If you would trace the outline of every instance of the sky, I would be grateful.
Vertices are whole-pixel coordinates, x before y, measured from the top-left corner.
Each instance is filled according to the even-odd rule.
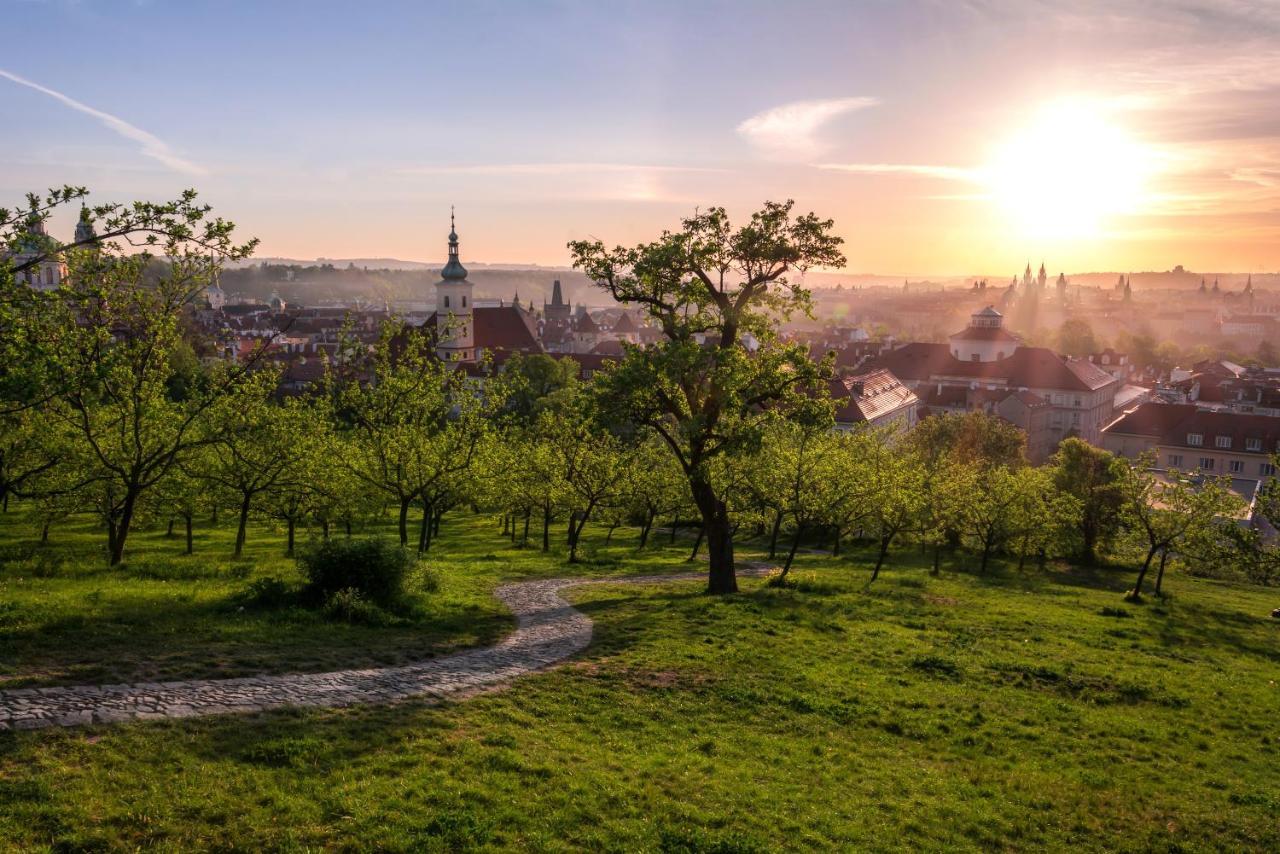
[[[697,209],[719,204],[740,220],[766,200],[786,199],[835,221],[852,272],[920,276],[1015,273],[1029,261],[1059,271],[1192,269],[1259,272],[1280,270],[1280,0],[1125,2],[970,0],[791,2],[393,2],[128,0],[0,0],[7,38],[0,66],[0,207],[49,186],[85,185],[99,201],[170,198],[188,186],[260,243],[259,255],[304,258],[388,257],[429,261],[443,258],[450,205],[456,206],[464,260],[565,265],[567,240],[591,237],[625,245],[651,239]],[[70,232],[66,217],[51,228]]]

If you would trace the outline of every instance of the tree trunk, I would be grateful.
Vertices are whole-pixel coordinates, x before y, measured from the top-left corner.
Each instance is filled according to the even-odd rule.
[[[695,477],[690,484],[694,500],[702,516],[703,528],[707,542],[709,562],[708,581],[708,592],[712,594],[734,593],[738,591],[734,561],[733,540],[726,503],[715,494],[710,482]]]
[[[41,545],[47,544],[50,525],[48,521],[44,521],[41,528],[41,532],[40,541]]]
[[[527,547],[529,535],[532,508],[526,508],[524,516],[524,520],[522,540],[522,545]]]
[[[792,540],[788,555],[784,564],[782,575],[783,578],[788,574],[793,562],[799,543],[804,531],[805,526],[798,523]]]
[[[876,563],[869,583],[876,580],[881,569],[885,563],[892,539],[892,536],[880,536],[880,546]]]
[[[543,511],[542,546],[543,553],[549,551],[549,530],[551,519],[551,511],[549,505],[544,504]]]
[[[775,512],[775,518],[773,523],[771,532],[768,556],[771,561],[776,557],[776,547],[782,521],[782,512],[779,510]]]
[[[295,539],[295,534],[296,522],[292,517],[287,520],[287,542],[286,557],[292,557],[294,553]]]
[[[1157,597],[1162,597],[1162,582],[1168,556],[1168,548],[1162,550],[1155,583],[1154,592]]]
[[[432,538],[438,538],[440,533],[440,528],[444,510],[443,506],[433,510],[431,525],[432,529],[431,534]]]
[[[611,539],[614,532],[620,523],[616,521],[611,521],[607,533],[605,545],[607,546],[611,543]]]
[[[1151,547],[1149,550],[1143,565],[1136,580],[1134,588],[1127,594],[1125,598],[1130,601],[1139,601],[1141,598],[1142,586],[1146,575],[1157,551],[1159,547]]]
[[[1024,571],[1029,535],[1024,535],[1020,546],[1019,553],[1018,571],[1021,575]]]
[[[247,522],[251,504],[250,496],[247,494],[243,496],[239,512],[238,524],[233,556],[235,558],[240,558],[246,540]]]
[[[705,528],[700,527],[691,553],[688,559],[689,562],[695,561],[705,536]]]
[[[980,573],[985,574],[987,570],[990,555],[992,548],[992,543],[988,540],[984,540],[981,556]]]
[[[502,516],[502,532],[500,536],[507,537],[510,531],[511,525],[511,515],[505,512]]]
[[[427,552],[429,548],[431,539],[431,527],[432,511],[430,505],[424,502],[419,534],[417,549],[419,554],[423,554]]]
[[[400,541],[402,548],[406,548],[408,543],[407,523],[408,515],[411,499],[403,497],[400,500],[398,519],[398,530]]]
[[[933,553],[933,557],[931,574],[937,577],[940,573],[940,556],[942,548],[942,543],[939,541],[934,543]]]
[[[645,521],[642,527],[639,542],[638,549],[642,549],[646,546],[655,518],[656,514],[648,510]]]
[[[672,518],[670,529],[669,544],[674,544],[676,536],[676,532],[678,520],[678,514]]]
[[[350,520],[344,520],[345,534],[347,538],[351,538],[352,534],[352,526]]]
[[[110,543],[111,547],[110,565],[114,567],[118,565],[123,561],[127,539],[135,509],[138,494],[136,490],[130,490],[126,495],[119,519],[114,525]]]
[[[322,538],[327,541],[330,536],[330,523],[328,518],[321,520],[322,532]]]
[[[184,519],[185,525],[186,552],[187,556],[193,554],[193,540],[192,517],[187,515]]]
[[[173,534],[174,520],[170,518],[167,524],[166,538],[172,538]]]
[[[842,527],[838,526],[833,526],[834,530],[833,546],[832,551],[832,556],[836,558],[840,556],[842,533]]]

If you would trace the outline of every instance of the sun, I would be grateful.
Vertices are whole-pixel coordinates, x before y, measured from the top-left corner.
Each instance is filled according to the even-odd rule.
[[[982,175],[990,196],[1000,205],[1022,235],[1044,239],[1097,237],[1115,216],[1138,211],[1143,204],[1145,177],[1152,164],[1152,154],[1109,118],[1106,109],[1083,100],[1066,100],[1051,103],[1038,110],[1032,122],[998,146]]]

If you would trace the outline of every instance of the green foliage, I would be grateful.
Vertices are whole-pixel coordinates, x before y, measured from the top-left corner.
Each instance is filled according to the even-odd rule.
[[[393,621],[394,617],[381,607],[369,599],[361,590],[353,588],[343,588],[333,592],[325,599],[322,610],[325,616],[329,619],[350,624],[357,624],[369,626],[383,626]]]
[[[409,551],[382,538],[361,538],[355,539],[336,538],[311,544],[302,550],[298,562],[307,580],[306,593],[313,601],[325,601],[340,591],[352,589],[380,607],[394,607],[400,603],[405,592],[405,584],[416,564],[416,557]]]
[[[246,606],[268,609],[277,609],[297,604],[299,591],[295,586],[279,578],[271,576],[256,579],[251,583],[240,598]]]
[[[908,435],[907,444],[919,453],[926,465],[932,466],[946,456],[955,462],[976,465],[980,467],[1017,467],[1025,464],[1025,434],[1018,428],[998,417],[978,411],[963,414],[943,413],[922,420]]]
[[[659,434],[678,460],[703,521],[710,554],[709,588],[714,592],[730,592],[736,587],[729,513],[722,486],[713,480],[712,460],[755,448],[768,421],[785,415],[799,422],[830,425],[831,413],[823,379],[829,368],[812,363],[803,345],[780,343],[776,334],[777,319],[810,310],[809,293],[787,274],[817,266],[839,266],[844,260],[832,222],[810,214],[793,217],[791,203],[766,203],[745,226],[734,229],[723,207],[683,219],[681,228],[645,245],[607,249],[601,241],[570,242],[574,264],[622,304],[643,308],[664,333],[662,343],[628,349],[621,363],[592,383],[602,408],[616,421],[650,428]],[[750,350],[743,339],[749,334],[757,346]]]

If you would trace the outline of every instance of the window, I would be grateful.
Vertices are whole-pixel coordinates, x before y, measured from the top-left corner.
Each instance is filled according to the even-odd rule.
[[[1203,471],[1213,471],[1215,468],[1215,458],[1199,458],[1199,469]]]
[[[462,295],[462,306],[463,308],[467,307],[467,299],[466,295]]]
[[[1176,454],[1170,454],[1167,458],[1169,468],[1180,468],[1183,463],[1183,456]]]
[[[1082,399],[1079,395],[1074,398],[1074,407],[1081,408],[1083,404]]]
[[[1229,471],[1232,473],[1242,473],[1244,470],[1244,461],[1234,460],[1229,461]]]
[[[980,361],[980,355],[976,352],[971,354],[971,361],[976,362]]]
[[[450,305],[449,296],[446,295],[444,298],[444,307],[449,309]]]
[[[1275,476],[1276,472],[1276,468],[1274,464],[1270,463],[1260,463],[1259,468],[1259,475],[1265,477]]]
[[[1072,425],[1078,427],[1080,424],[1080,413],[1076,412],[1072,412]]]
[[[1232,438],[1229,436],[1224,436],[1220,435],[1215,437],[1215,446],[1219,448],[1228,449],[1232,448]]]
[[[1005,356],[1004,351],[998,351],[997,355],[997,359],[1003,359]]]
[[[1203,435],[1198,433],[1189,433],[1187,436],[1186,443],[1190,446],[1201,446],[1203,443]]]
[[[1245,450],[1247,451],[1260,452],[1262,448],[1261,438],[1245,438]]]

